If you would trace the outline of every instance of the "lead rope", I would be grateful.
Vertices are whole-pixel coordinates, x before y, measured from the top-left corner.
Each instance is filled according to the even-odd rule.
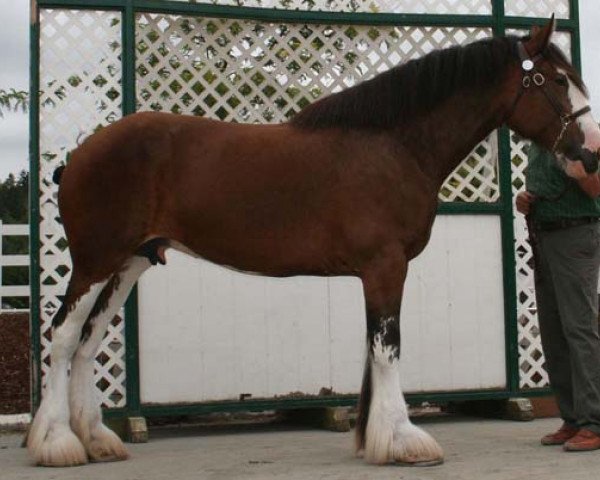
[[[532,217],[531,210],[534,206],[530,206],[530,212],[525,217],[528,234],[528,240],[532,253],[533,260],[534,274],[538,271],[539,266],[538,243],[537,245],[538,240],[537,235],[533,226],[533,221]]]

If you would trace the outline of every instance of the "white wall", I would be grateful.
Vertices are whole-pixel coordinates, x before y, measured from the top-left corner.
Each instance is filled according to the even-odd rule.
[[[592,107],[597,121],[600,121],[600,2],[597,0],[579,0],[581,39],[582,71],[584,80],[588,86]]]
[[[360,282],[355,279],[302,277],[286,279],[271,279],[240,274],[171,251],[167,267],[153,268],[142,277],[140,285],[140,360],[142,401],[161,403],[237,399],[241,393],[250,393],[255,398],[285,395],[295,392],[317,395],[322,387],[331,388],[338,393],[358,393],[364,364],[365,336],[364,302]],[[505,386],[504,310],[499,216],[448,216],[440,215],[436,220],[431,242],[423,254],[411,263],[402,312],[402,380],[407,392],[452,391],[467,389],[501,388]]]

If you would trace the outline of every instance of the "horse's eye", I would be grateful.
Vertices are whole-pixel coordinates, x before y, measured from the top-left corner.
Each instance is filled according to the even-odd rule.
[[[568,81],[567,77],[563,75],[560,75],[555,78],[555,82],[559,85],[563,87],[567,87],[568,85]]]

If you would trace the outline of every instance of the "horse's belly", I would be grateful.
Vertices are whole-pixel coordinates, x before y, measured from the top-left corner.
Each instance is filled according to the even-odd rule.
[[[264,229],[241,228],[237,226],[220,225],[211,227],[199,225],[191,229],[187,229],[184,235],[174,235],[170,237],[172,247],[183,252],[229,268],[248,273],[272,276],[286,276],[302,274],[326,274],[328,250],[325,240],[326,232],[318,228],[319,223],[315,222],[310,228],[296,227]],[[198,233],[190,234],[191,230]]]

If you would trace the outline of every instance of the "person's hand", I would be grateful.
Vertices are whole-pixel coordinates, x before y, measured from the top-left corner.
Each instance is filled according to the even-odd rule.
[[[595,199],[600,196],[600,178],[598,173],[593,173],[585,176],[584,178],[577,180],[579,186],[590,198]]]
[[[529,214],[532,204],[536,201],[536,196],[526,191],[524,191],[517,194],[516,201],[516,207],[519,212],[525,215]]]

